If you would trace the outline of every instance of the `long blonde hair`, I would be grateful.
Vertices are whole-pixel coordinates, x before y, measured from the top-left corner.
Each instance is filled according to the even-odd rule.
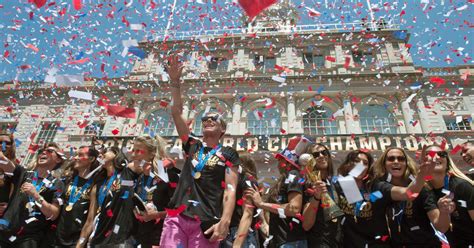
[[[446,172],[453,176],[460,178],[467,181],[472,185],[474,185],[474,181],[472,180],[468,177],[457,167],[452,159],[449,154],[449,152],[447,152],[447,170]],[[432,147],[437,147],[444,151],[446,151],[440,145],[436,144],[431,144],[433,145],[424,146],[421,153],[421,159],[424,159],[426,156],[427,150]]]
[[[372,179],[381,179],[385,180],[388,175],[387,171],[385,167],[388,152],[392,150],[397,150],[401,152],[402,152],[406,159],[406,163],[405,161],[407,167],[404,173],[403,177],[405,180],[409,180],[410,175],[416,176],[418,174],[418,170],[416,164],[416,162],[409,156],[408,155],[405,150],[397,147],[388,147],[383,153],[376,161],[369,171],[369,175],[370,174]]]
[[[145,145],[150,153],[153,155],[153,169],[156,173],[158,170],[158,162],[159,160],[170,159],[170,157],[167,153],[165,149],[166,147],[166,142],[161,136],[157,135],[154,138],[149,136],[140,136],[134,139],[135,142],[139,142]]]

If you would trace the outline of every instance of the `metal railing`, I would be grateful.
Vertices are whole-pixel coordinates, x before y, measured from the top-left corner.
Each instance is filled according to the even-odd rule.
[[[392,23],[375,23],[354,22],[350,23],[341,23],[319,24],[315,24],[291,26],[267,27],[254,27],[231,29],[200,30],[195,31],[191,30],[187,31],[169,31],[165,34],[154,34],[149,40],[159,41],[168,40],[181,40],[205,38],[214,38],[226,36],[249,34],[270,35],[294,33],[300,33],[309,32],[313,33],[324,32],[350,32],[366,30],[367,31],[390,30],[395,30],[400,29],[400,25]]]

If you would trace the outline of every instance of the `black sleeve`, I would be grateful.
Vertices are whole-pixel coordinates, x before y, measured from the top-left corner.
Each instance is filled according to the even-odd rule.
[[[191,152],[195,153],[193,152],[197,149],[192,149],[194,146],[194,148],[198,145],[196,144],[202,143],[197,139],[194,138],[190,136],[189,137],[186,143],[184,144],[183,145],[183,150],[188,156]]]
[[[285,180],[285,183],[288,183],[287,192],[288,193],[292,192],[296,192],[302,194],[303,192],[303,187],[301,183],[300,182],[301,177],[299,172],[297,170],[293,170],[289,172],[288,176]]]
[[[64,200],[66,193],[65,191],[66,189],[65,185],[62,180],[56,178],[53,184],[54,186],[53,190],[55,191],[53,198],[51,202],[55,202],[59,203],[61,201],[58,199]]]
[[[474,186],[470,183],[467,181],[461,179],[459,184],[455,187],[455,191],[454,193],[457,197],[458,201],[465,201],[468,212],[470,210],[474,210]],[[465,204],[460,204],[463,205]]]
[[[239,156],[237,152],[232,148],[228,147],[224,147],[222,150],[222,154],[226,160],[226,161],[230,161],[228,162],[232,163],[232,166],[238,166],[241,164]]]
[[[17,165],[16,165],[14,170],[13,172],[13,176],[11,178],[11,182],[15,185],[19,185],[22,181],[23,180],[22,177],[24,176],[22,176],[26,170],[23,166]]]
[[[421,191],[419,196],[418,196],[423,204],[423,206],[424,210],[428,213],[430,211],[436,209],[438,209],[437,204],[436,198],[433,192],[425,188],[424,187]]]
[[[391,191],[393,187],[393,185],[385,181],[375,181],[372,186],[371,192],[373,192],[380,191],[382,194],[382,199],[386,201],[392,201],[391,195]]]

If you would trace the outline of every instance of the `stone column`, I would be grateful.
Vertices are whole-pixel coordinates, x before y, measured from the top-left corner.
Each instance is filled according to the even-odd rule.
[[[352,105],[348,95],[346,94],[343,101],[344,107],[344,116],[346,128],[346,133],[349,134],[353,134],[351,133],[357,134],[361,134],[362,132],[359,121],[354,120],[353,111]]]
[[[417,106],[419,113],[422,131],[424,133],[428,133],[431,131],[429,119],[430,119],[429,115],[426,110],[425,105],[422,98],[418,98],[420,99],[417,99]]]
[[[295,103],[294,99],[292,95],[288,95],[287,102],[287,116],[288,128],[287,132],[291,134],[296,132],[295,131],[296,113]]]
[[[233,135],[239,135],[240,126],[241,112],[241,107],[242,109],[241,102],[237,99],[236,98],[233,105],[232,116],[232,120],[231,127],[229,131],[230,134]]]

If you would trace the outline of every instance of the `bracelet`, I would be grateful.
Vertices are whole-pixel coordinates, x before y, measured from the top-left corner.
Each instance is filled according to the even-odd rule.
[[[314,200],[318,201],[322,201],[321,200],[320,198],[315,198],[317,197],[313,196]]]

